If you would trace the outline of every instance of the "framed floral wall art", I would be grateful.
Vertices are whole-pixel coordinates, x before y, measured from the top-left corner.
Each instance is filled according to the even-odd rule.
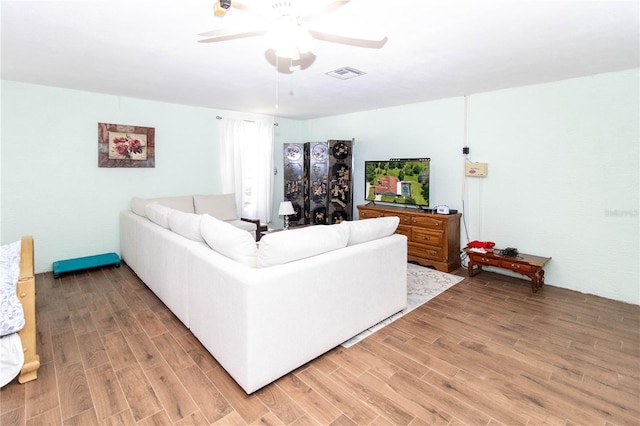
[[[105,167],[151,168],[155,167],[155,129],[150,127],[135,126],[105,123],[98,123],[98,145],[99,151],[98,167]]]

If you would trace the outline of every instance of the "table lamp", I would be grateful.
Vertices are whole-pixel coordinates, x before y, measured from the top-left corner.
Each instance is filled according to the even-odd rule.
[[[284,229],[287,230],[289,229],[289,215],[295,214],[295,212],[292,204],[291,201],[284,201],[280,203],[278,214],[284,216]]]

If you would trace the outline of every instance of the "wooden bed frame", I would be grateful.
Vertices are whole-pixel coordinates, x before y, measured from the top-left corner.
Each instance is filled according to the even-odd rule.
[[[23,236],[21,240],[20,274],[17,286],[17,295],[22,304],[25,317],[25,323],[24,328],[18,332],[22,342],[24,353],[24,363],[18,378],[19,383],[24,383],[33,380],[37,378],[37,372],[40,365],[40,358],[36,351],[36,316],[35,293],[34,256],[34,244],[32,236]]]

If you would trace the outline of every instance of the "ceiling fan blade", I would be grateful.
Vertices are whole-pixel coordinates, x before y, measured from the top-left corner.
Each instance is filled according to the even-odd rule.
[[[214,30],[198,34],[199,36],[208,37],[205,39],[197,41],[200,43],[208,43],[232,40],[257,36],[266,34],[267,30],[263,28],[247,27],[240,27],[242,28]]]
[[[367,36],[345,33],[344,34],[332,33],[309,29],[308,31],[311,36],[316,39],[329,42],[359,47],[372,48],[380,49],[385,45],[388,40],[388,37],[383,35]]]
[[[302,20],[307,21],[316,18],[324,16],[332,13],[346,5],[351,0],[335,0],[328,2],[324,5],[322,5],[318,8],[307,10],[302,17]]]
[[[261,11],[238,0],[231,0],[231,9],[236,9],[251,15],[261,18],[267,17],[267,14]]]

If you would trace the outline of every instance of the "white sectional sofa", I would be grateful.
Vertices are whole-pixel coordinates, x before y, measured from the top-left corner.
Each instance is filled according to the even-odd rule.
[[[261,230],[266,230],[266,226],[262,229],[259,219],[241,217],[238,212],[235,194],[231,193],[226,194],[198,195],[144,199],[136,197],[132,200],[131,207],[133,211],[140,215],[146,215],[145,209],[147,204],[160,204],[183,212],[201,214],[208,214],[218,219],[226,222],[251,233],[257,241],[259,239]]]
[[[325,226],[313,226],[268,234],[257,244],[251,234],[207,214],[195,214],[186,203],[183,207],[172,198],[148,203],[136,199],[132,204],[133,210],[120,212],[121,257],[148,286],[192,332],[245,391],[250,394],[331,349],[378,322],[406,307],[406,237],[394,233],[399,221],[394,217],[378,218]]]

